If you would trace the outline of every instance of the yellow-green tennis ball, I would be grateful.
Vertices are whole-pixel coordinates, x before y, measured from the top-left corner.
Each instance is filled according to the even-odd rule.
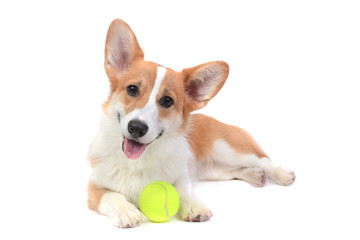
[[[171,219],[177,212],[179,208],[180,203],[179,196],[175,188],[170,184],[166,182],[160,181],[156,181],[151,183],[144,187],[141,193],[139,200],[139,207],[142,212],[150,221],[155,222],[165,222]]]

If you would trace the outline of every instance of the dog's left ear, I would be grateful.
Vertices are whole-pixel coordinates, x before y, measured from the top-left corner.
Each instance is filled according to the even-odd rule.
[[[215,61],[207,63],[191,68],[187,68],[183,70],[183,74],[185,74],[185,88],[186,94],[190,100],[189,103],[189,107],[190,111],[194,111],[201,108],[205,107],[209,100],[213,98],[223,86],[228,76],[229,72],[229,66],[226,62],[220,61]]]

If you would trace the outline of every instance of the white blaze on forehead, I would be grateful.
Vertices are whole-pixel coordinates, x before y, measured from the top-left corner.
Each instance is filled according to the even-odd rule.
[[[163,80],[166,73],[166,68],[162,67],[158,67],[157,70],[157,74],[154,85],[147,103],[144,108],[139,111],[142,113],[143,117],[149,118],[150,117],[154,119],[156,117],[157,119],[157,114],[156,97],[158,93]],[[147,120],[145,119],[144,119],[145,121]],[[151,116],[148,115],[153,115]]]
[[[148,101],[148,104],[153,102],[156,101],[156,97],[158,93],[162,82],[166,73],[166,69],[167,68],[158,66],[157,71],[157,75],[155,81],[155,83]]]
[[[166,73],[166,68],[162,67],[158,67],[157,70],[157,74],[154,85],[147,103],[144,108],[140,109],[137,110],[134,118],[136,118],[143,122],[147,124],[148,128],[148,131],[146,135],[142,137],[145,143],[152,141],[158,136],[159,132],[161,132],[161,127],[159,122],[158,109],[156,102],[156,97],[158,94],[165,75]]]

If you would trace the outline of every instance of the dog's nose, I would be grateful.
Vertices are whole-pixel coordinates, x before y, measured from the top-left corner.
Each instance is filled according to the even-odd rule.
[[[137,138],[144,136],[147,132],[148,130],[148,126],[144,123],[139,120],[131,120],[128,125],[128,131],[131,135],[132,137]]]

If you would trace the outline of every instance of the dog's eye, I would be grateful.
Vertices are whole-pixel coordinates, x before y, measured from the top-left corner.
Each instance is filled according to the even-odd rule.
[[[170,97],[169,96],[165,96],[161,98],[159,102],[161,106],[165,108],[169,108],[174,104],[174,100]]]
[[[127,93],[131,96],[135,97],[138,96],[139,92],[139,88],[135,85],[130,85],[128,86],[127,87]]]

